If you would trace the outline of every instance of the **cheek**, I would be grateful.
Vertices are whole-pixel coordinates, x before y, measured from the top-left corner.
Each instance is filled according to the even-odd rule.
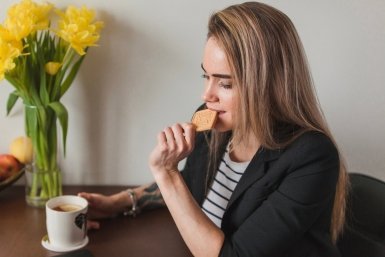
[[[235,111],[236,103],[236,102],[235,98],[233,94],[227,94],[222,97],[223,104],[227,110],[227,111],[231,111],[231,112]]]
[[[221,106],[225,112],[221,117],[222,122],[226,124],[228,126],[232,124],[237,111],[236,106],[236,102],[233,96],[231,95],[227,95],[227,96],[222,98],[222,101]]]
[[[222,87],[221,86],[217,92],[218,97],[221,99],[223,103],[228,103],[233,102],[236,96],[235,91],[234,89],[226,89]]]

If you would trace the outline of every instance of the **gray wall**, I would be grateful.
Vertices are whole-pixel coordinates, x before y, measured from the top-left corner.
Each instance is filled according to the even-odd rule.
[[[152,180],[147,163],[148,156],[155,143],[157,133],[167,125],[180,121],[189,121],[193,111],[201,102],[200,96],[203,88],[200,66],[206,31],[206,25],[209,15],[214,11],[240,1],[190,1],[90,0],[59,0],[53,1],[59,8],[71,4],[84,4],[98,10],[98,15],[106,24],[99,47],[91,49],[74,84],[63,100],[69,111],[68,155],[61,162],[65,184],[143,184]],[[297,0],[293,1],[264,1],[284,11],[294,22],[303,41],[310,63],[319,98],[328,122],[347,161],[350,172],[362,172],[385,180],[385,28],[385,0],[327,0],[321,1]],[[7,152],[11,139],[23,133],[22,110],[20,103],[10,117],[5,117],[5,102],[12,87],[5,81],[0,81],[0,153]],[[1,0],[0,20],[4,19],[6,8],[17,1]]]

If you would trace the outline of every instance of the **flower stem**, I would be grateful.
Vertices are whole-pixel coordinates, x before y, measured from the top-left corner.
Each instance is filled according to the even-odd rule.
[[[34,162],[31,167],[32,176],[30,180],[31,184],[27,196],[27,202],[31,202],[33,204],[40,197],[42,202],[62,193],[61,184],[61,175],[57,165],[57,132],[56,125],[57,117],[54,111],[48,106],[32,106],[27,104],[25,105],[26,133],[31,139],[33,144],[34,154]]]

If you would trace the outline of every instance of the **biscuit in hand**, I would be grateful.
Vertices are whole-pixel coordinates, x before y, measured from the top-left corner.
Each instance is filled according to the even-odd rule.
[[[196,131],[199,132],[212,129],[214,127],[217,117],[217,112],[209,109],[204,109],[206,110],[197,111],[193,116],[191,121],[196,127]]]

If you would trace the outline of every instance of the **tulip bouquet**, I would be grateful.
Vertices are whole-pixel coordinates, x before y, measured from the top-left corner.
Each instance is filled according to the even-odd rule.
[[[68,6],[65,11],[61,11],[49,3],[40,4],[30,0],[22,0],[21,2],[10,7],[5,20],[0,26],[0,80],[5,79],[16,89],[9,96],[6,107],[8,115],[19,98],[23,101],[25,112],[25,125],[26,135],[31,138],[34,152],[34,161],[33,165],[39,172],[32,177],[32,184],[28,190],[27,201],[39,197],[47,200],[52,197],[61,194],[61,176],[57,166],[57,133],[56,124],[58,120],[61,127],[64,152],[65,153],[68,122],[68,113],[61,101],[62,96],[67,92],[75,78],[86,55],[88,48],[94,46],[99,39],[103,23],[95,20],[95,12],[85,7],[77,8],[73,6]]]

